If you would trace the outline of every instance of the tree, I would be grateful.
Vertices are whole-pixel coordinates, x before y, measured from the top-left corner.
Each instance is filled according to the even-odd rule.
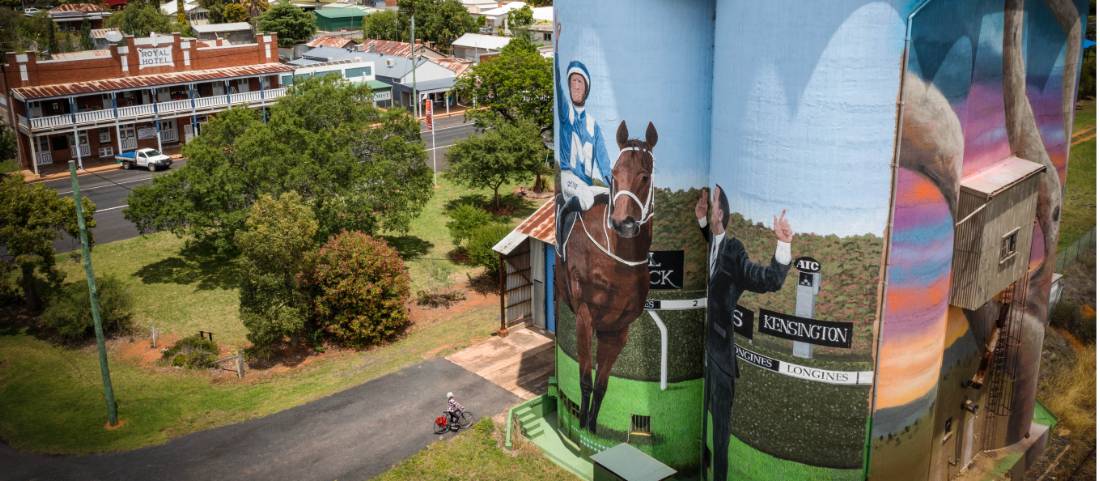
[[[199,6],[208,10],[208,18],[211,23],[225,23],[224,10],[226,4],[225,0],[199,0]]]
[[[14,132],[6,125],[0,125],[0,176],[9,172],[14,172],[19,170],[19,165],[17,160],[18,152],[18,148]]]
[[[530,175],[537,163],[541,162],[546,149],[541,142],[538,130],[532,122],[523,119],[513,122],[493,120],[482,133],[471,136],[453,145],[447,154],[450,164],[450,168],[446,175],[457,182],[472,188],[488,188],[493,190],[493,205],[499,207],[499,189],[505,182],[526,180]]]
[[[119,29],[123,33],[140,37],[145,37],[155,32],[160,33],[167,33],[174,30],[172,19],[160,11],[156,3],[131,2],[120,12],[116,12],[107,18],[107,26]]]
[[[296,192],[287,192],[276,198],[266,194],[262,195],[249,210],[244,229],[238,232],[235,239],[241,254],[240,312],[242,321],[249,332],[248,337],[259,354],[267,354],[271,348],[283,343],[298,341],[305,330],[309,311],[308,301],[297,283],[304,264],[304,253],[311,252],[316,244],[318,224],[311,210]]]
[[[411,282],[398,252],[384,242],[360,232],[342,232],[331,239],[312,257],[311,268],[303,278],[312,299],[313,321],[328,338],[344,346],[365,347],[380,341],[392,339],[404,331],[410,324],[407,306]]]
[[[81,48],[84,50],[90,50],[94,48],[94,44],[91,37],[91,23],[86,19],[81,22],[81,30],[80,34]]]
[[[507,16],[507,25],[509,30],[514,36],[526,36],[526,30],[534,21],[534,13],[530,6],[525,4],[523,7],[510,11]]]
[[[240,4],[246,8],[250,17],[255,17],[260,15],[271,7],[267,0],[240,0]]]
[[[226,22],[246,22],[250,20],[249,12],[245,6],[239,3],[229,3],[225,5],[223,12],[223,16]]]
[[[41,333],[65,343],[76,343],[94,338],[94,324],[89,299],[90,295],[87,282],[82,277],[79,281],[66,284],[52,294],[48,305],[39,318],[37,325]],[[96,287],[102,326],[105,334],[110,336],[127,333],[132,327],[132,313],[133,299],[131,294],[120,280],[114,276],[96,277]]]
[[[416,20],[416,37],[444,49],[449,49],[454,40],[465,33],[476,32],[483,22],[482,18],[472,16],[458,0],[398,0],[398,17],[402,26],[401,39],[409,39],[410,18],[415,14]]]
[[[265,125],[251,109],[231,109],[216,116],[182,152],[190,161],[182,168],[154,179],[153,184],[135,188],[125,215],[144,232],[168,229],[230,256],[236,253],[233,237],[241,229],[249,207],[263,194],[299,193],[312,210],[319,224],[319,240],[343,230],[358,230],[370,233],[380,227],[404,231],[431,195],[431,176],[415,119],[400,109],[383,113],[371,105],[369,88],[327,77],[299,82],[271,110],[270,119]]]
[[[365,16],[363,29],[365,38],[405,41],[409,39],[401,37],[405,31],[397,12],[390,10],[384,10]]]
[[[40,292],[42,280],[49,286],[55,288],[60,285],[61,275],[56,269],[53,243],[64,232],[76,237],[79,233],[74,203],[72,197],[62,197],[42,184],[28,184],[19,176],[4,176],[0,181],[0,251],[6,252],[0,259],[5,274],[18,268],[21,287],[25,303],[31,310],[39,310],[42,305]],[[95,204],[83,197],[83,209],[90,236],[94,223]]]
[[[316,31],[315,19],[313,15],[291,4],[286,0],[281,0],[260,16],[257,24],[260,31],[278,33],[279,47],[288,47],[308,41]]]
[[[489,113],[502,117],[508,121],[524,119],[534,123],[540,131],[553,126],[553,65],[551,60],[542,57],[533,43],[525,37],[517,37],[501,50],[501,54],[490,62],[483,62],[473,67],[468,74],[458,79],[456,89],[461,96],[476,99],[479,106],[486,107]]]

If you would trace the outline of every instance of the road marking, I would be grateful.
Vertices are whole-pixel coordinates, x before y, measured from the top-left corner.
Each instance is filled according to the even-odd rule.
[[[427,151],[431,151],[446,148],[454,145],[456,144],[448,144],[446,145],[438,146],[434,148],[426,148]]]
[[[81,188],[82,192],[90,191],[92,190],[124,184],[139,182],[152,179],[152,175],[147,177],[145,177],[114,182],[114,181],[101,184],[91,187],[85,188]],[[74,191],[71,190],[63,192],[59,192],[59,195],[67,195],[72,193]]]
[[[117,206],[109,208],[99,209],[96,210],[95,213],[99,213],[104,212],[111,211],[128,207],[128,203],[123,205]]]

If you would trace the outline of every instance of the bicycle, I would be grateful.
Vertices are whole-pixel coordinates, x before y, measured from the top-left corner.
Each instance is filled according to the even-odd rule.
[[[448,431],[458,431],[463,428],[468,428],[473,422],[474,416],[468,411],[464,410],[457,413],[451,413],[444,411],[443,415],[436,417],[433,421],[433,430],[434,434],[442,434]]]

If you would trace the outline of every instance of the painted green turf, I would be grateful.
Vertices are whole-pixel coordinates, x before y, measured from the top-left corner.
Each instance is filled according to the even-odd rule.
[[[635,437],[630,440],[637,448],[679,471],[693,470],[699,460],[699,441],[701,425],[703,379],[695,379],[669,384],[667,391],[661,391],[658,383],[611,377],[599,416],[600,429],[598,435],[599,441],[609,447],[627,441],[625,433],[629,430],[632,414],[651,416],[652,439]],[[573,402],[579,402],[579,367],[575,360],[556,348],[558,389]],[[568,415],[563,415],[566,422],[576,427],[576,420]]]
[[[735,436],[731,436],[728,452],[729,467],[727,479],[749,481],[779,481],[802,480],[829,481],[855,481],[863,479],[863,469],[837,469],[817,467],[778,458],[758,450],[746,444]],[[707,444],[709,450],[713,446],[708,435]],[[713,425],[708,414],[708,427]],[[707,479],[713,479],[712,473],[708,472]]]

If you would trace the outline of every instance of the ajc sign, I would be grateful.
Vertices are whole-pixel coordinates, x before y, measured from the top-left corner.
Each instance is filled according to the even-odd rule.
[[[139,64],[139,69],[148,67],[161,66],[173,66],[172,49],[171,45],[166,47],[146,48],[141,48],[137,49]]]

